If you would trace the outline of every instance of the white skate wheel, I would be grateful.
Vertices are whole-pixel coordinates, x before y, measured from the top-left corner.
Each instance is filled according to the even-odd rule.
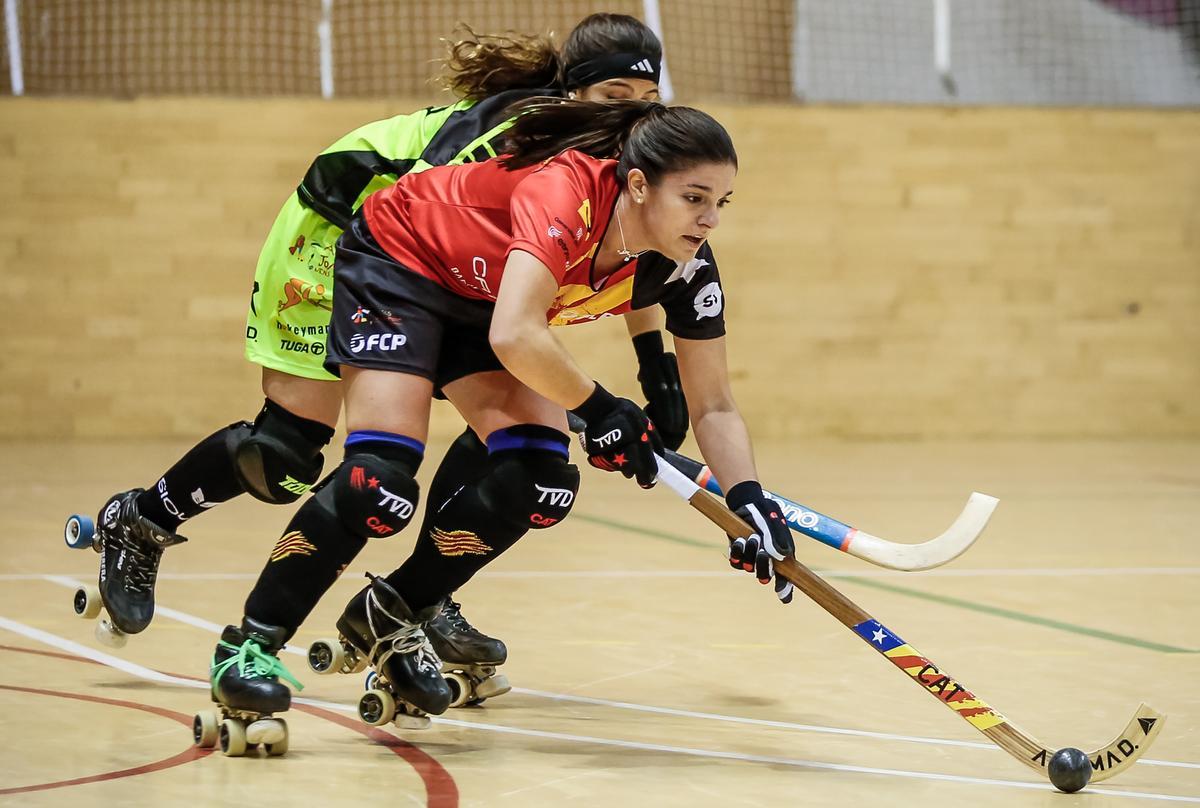
[[[504,674],[496,674],[481,682],[475,689],[475,695],[478,703],[485,699],[502,695],[508,692],[512,689],[508,679]]]
[[[76,589],[73,601],[73,607],[76,614],[84,619],[95,619],[99,615],[102,605],[102,600],[98,589],[94,586],[86,585]]]
[[[468,677],[461,673],[452,671],[443,675],[445,680],[451,691],[451,699],[449,707],[454,708],[464,706],[472,696],[472,691],[471,682]]]
[[[219,736],[219,726],[216,713],[209,711],[202,711],[195,715],[193,721],[193,734],[195,745],[202,748],[214,748]]]
[[[386,691],[378,689],[372,689],[363,694],[358,703],[358,713],[360,718],[370,726],[382,726],[390,722],[396,714],[396,703],[394,697]]]
[[[333,674],[339,672],[345,663],[345,652],[340,642],[328,639],[319,639],[311,644],[307,656],[309,667],[316,673],[324,675]]]
[[[283,719],[272,719],[279,727],[279,735],[278,740],[264,743],[264,747],[268,756],[282,756],[288,751],[289,745],[289,736],[287,724]]]
[[[97,641],[104,645],[116,649],[124,647],[127,641],[127,635],[111,624],[107,618],[103,618],[96,623],[94,633]]]
[[[246,736],[248,745],[273,744],[281,740],[286,734],[286,726],[280,719],[268,718],[260,718],[246,725]]]
[[[245,726],[238,719],[227,718],[220,723],[219,736],[220,749],[224,755],[232,757],[243,756],[247,749],[247,742]]]
[[[95,532],[93,520],[87,516],[77,515],[72,515],[67,521],[64,528],[64,539],[67,546],[73,549],[84,549],[92,546],[93,538]]]

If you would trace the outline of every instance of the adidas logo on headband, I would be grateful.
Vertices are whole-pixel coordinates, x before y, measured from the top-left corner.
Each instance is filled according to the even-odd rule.
[[[631,65],[629,69],[633,71],[637,71],[649,73],[653,73],[655,72],[653,67],[648,59],[642,59],[642,60],[633,65]]]

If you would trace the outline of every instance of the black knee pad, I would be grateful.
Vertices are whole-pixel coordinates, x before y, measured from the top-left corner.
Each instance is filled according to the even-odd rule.
[[[317,422],[301,418],[268,400],[253,424],[243,422],[231,425],[229,443],[239,481],[247,492],[257,499],[274,504],[291,504],[312,487],[319,477],[323,463],[322,449],[332,437],[333,429]]]
[[[489,459],[489,470],[479,483],[479,495],[481,500],[491,511],[514,527],[529,529],[548,528],[562,521],[570,511],[579,488],[580,476],[579,469],[559,453],[535,449],[517,449],[502,452]]]
[[[335,514],[345,529],[361,538],[388,538],[402,531],[412,519],[419,501],[419,486],[414,476],[416,469],[408,462],[371,452],[349,454],[315,497]]]

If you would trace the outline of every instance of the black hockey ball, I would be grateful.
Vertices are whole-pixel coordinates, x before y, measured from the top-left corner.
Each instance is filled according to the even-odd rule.
[[[1090,781],[1093,771],[1092,765],[1086,754],[1077,748],[1068,747],[1059,750],[1053,754],[1048,763],[1048,772],[1050,780],[1055,787],[1064,793],[1073,793],[1085,787]]]

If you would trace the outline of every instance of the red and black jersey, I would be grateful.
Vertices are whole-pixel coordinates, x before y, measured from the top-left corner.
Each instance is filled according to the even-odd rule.
[[[401,178],[396,185],[368,197],[362,208],[367,225],[380,247],[406,269],[430,279],[458,295],[477,300],[496,301],[508,254],[514,250],[528,251],[548,267],[560,287],[546,317],[551,325],[568,325],[662,303],[667,313],[667,329],[682,337],[704,339],[724,334],[724,303],[714,259],[707,243],[685,267],[650,252],[596,282],[592,260],[612,219],[619,191],[615,163],[569,150],[535,166],[508,172],[497,159],[461,166],[441,167]]]

